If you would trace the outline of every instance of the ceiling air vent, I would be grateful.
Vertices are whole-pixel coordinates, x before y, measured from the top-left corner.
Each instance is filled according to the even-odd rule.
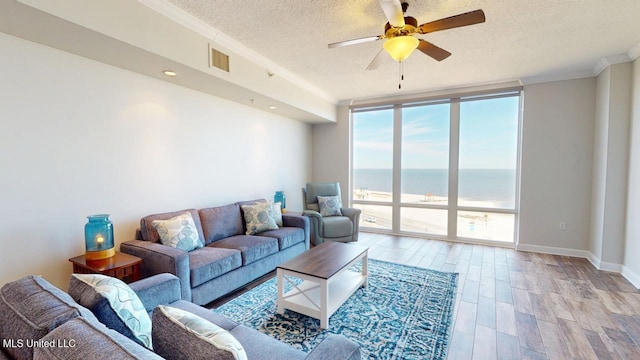
[[[229,72],[229,56],[217,50],[210,47],[210,66],[213,67],[220,69],[224,71]]]

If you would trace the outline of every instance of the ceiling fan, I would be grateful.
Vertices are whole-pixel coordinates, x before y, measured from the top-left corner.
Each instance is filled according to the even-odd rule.
[[[333,48],[370,42],[385,39],[384,46],[367,67],[367,71],[377,68],[383,59],[381,55],[384,49],[395,60],[401,63],[416,49],[438,61],[442,61],[451,55],[451,53],[425,40],[418,38],[414,35],[420,35],[448,29],[471,25],[485,22],[485,14],[481,9],[437,20],[418,25],[418,21],[414,17],[404,16],[409,4],[398,0],[380,0],[380,5],[388,20],[385,26],[384,35],[380,35],[338,42],[329,44],[328,48]]]

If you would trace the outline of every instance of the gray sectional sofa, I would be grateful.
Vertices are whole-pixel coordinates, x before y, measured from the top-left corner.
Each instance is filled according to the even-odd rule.
[[[86,307],[81,306],[71,296],[40,277],[31,275],[4,285],[0,290],[0,334],[1,344],[0,359],[25,359],[48,360],[58,359],[75,360],[102,359],[162,359],[160,356],[112,328],[108,328],[106,324],[111,323],[100,308],[88,303]],[[228,331],[243,346],[248,359],[308,359],[342,359],[353,360],[360,359],[360,350],[355,343],[339,335],[330,335],[307,354],[257,331],[238,324],[223,316],[182,299],[180,280],[171,274],[161,274],[129,284],[150,314],[159,305],[168,305],[197,315]],[[202,344],[198,338],[187,341],[174,341],[172,334],[162,337],[154,335],[153,350],[163,349],[165,358],[195,359],[203,357]],[[74,294],[74,282],[70,281],[69,293]],[[158,327],[153,331],[166,330]]]
[[[193,209],[150,215],[141,219],[140,228],[136,235],[136,240],[121,243],[120,251],[145,259],[141,267],[142,277],[163,273],[175,274],[181,281],[183,299],[202,305],[206,304],[272,271],[280,264],[308,250],[310,245],[310,227],[308,217],[283,214],[283,226],[253,235],[246,235],[246,226],[241,206],[266,201],[260,199],[198,210]],[[190,213],[194,220],[200,239],[206,246],[189,252],[163,245],[160,241],[158,233],[152,225],[153,220],[166,220],[186,212]]]

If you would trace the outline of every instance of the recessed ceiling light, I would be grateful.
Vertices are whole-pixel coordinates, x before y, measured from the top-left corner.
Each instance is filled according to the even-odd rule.
[[[170,70],[167,70],[163,71],[164,74],[168,76],[175,76],[178,74],[175,72]]]
[[[276,106],[269,106],[268,108],[272,110],[276,109]]]

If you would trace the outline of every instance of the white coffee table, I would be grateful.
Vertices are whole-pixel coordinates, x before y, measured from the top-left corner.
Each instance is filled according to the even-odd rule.
[[[368,247],[351,243],[327,242],[315,247],[293,259],[277,266],[278,299],[278,313],[283,314],[285,308],[320,320],[320,327],[324,329],[329,328],[329,318],[358,288],[367,286]],[[353,265],[361,261],[361,272],[347,270]],[[284,294],[284,282],[291,284],[293,288]],[[298,285],[292,280],[295,277],[304,281]]]

